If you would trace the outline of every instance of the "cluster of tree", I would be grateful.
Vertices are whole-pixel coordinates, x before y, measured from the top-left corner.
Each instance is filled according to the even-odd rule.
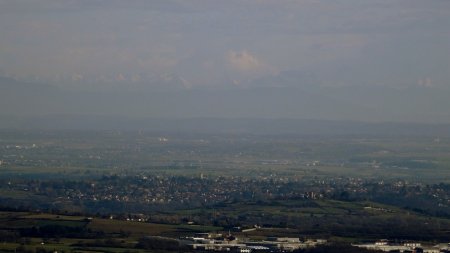
[[[148,237],[144,237],[140,238],[136,247],[137,248],[149,250],[163,250],[172,251],[187,252],[188,248],[185,246],[180,244],[178,240],[173,239],[164,237],[152,236],[146,236]]]
[[[112,238],[108,238],[104,239],[96,239],[95,241],[89,242],[81,242],[74,244],[73,245],[73,246],[84,247],[107,247],[122,248],[126,248],[128,245],[125,244],[125,241]]]
[[[102,236],[105,234],[101,231],[92,231],[84,226],[75,226],[53,225],[45,225],[41,226],[26,227],[19,229],[19,233],[21,237],[31,237],[52,238],[97,238]]]
[[[17,242],[18,239],[20,239],[20,234],[17,232],[16,231],[0,230],[0,242]]]

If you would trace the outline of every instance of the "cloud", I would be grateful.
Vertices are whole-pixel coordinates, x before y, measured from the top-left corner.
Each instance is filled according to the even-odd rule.
[[[242,72],[251,72],[260,71],[263,67],[264,69],[264,64],[253,55],[249,53],[249,52],[245,50],[238,52],[231,50],[230,50],[227,55],[228,62],[230,63],[232,67]]]
[[[119,81],[125,81],[126,80],[125,76],[121,73],[120,73],[116,76],[116,80]]]
[[[426,87],[428,88],[433,87],[432,80],[430,77],[426,77],[428,78],[418,80],[418,85],[421,87]]]
[[[80,81],[84,79],[84,76],[78,73],[76,73],[72,74],[72,78],[71,76],[72,81]]]

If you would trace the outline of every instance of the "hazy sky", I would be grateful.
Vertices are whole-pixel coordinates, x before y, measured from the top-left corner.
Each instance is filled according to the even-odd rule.
[[[16,1],[0,0],[0,70],[2,75],[22,79],[35,79],[56,82],[63,80],[91,82],[136,81],[151,77],[176,75],[188,86],[234,83],[287,71],[312,72],[316,75],[324,74],[320,81],[329,84],[343,84],[351,81],[366,84],[381,84],[410,83],[428,85],[444,85],[450,78],[450,0],[372,0],[368,1],[354,0],[331,1],[323,0],[297,0],[293,1],[257,0],[234,1],[204,0],[156,0],[128,1],[116,0]]]
[[[73,104],[58,94],[60,101],[48,102],[56,97],[45,91],[39,96],[30,95],[21,101],[28,101],[26,105],[8,106],[6,100],[16,95],[6,95],[1,113],[35,112],[48,113],[113,113],[151,117],[167,116],[182,117],[195,116],[325,118],[363,120],[450,121],[450,51],[450,0],[241,0],[58,0],[20,1],[0,0],[0,76],[6,80],[56,86],[63,90],[90,92],[140,91],[142,103],[137,101],[135,96],[123,97],[123,102],[114,109],[110,101],[118,103],[116,98],[96,96],[72,97]],[[215,93],[211,94],[195,93],[160,96],[152,93],[160,91],[194,91],[248,88],[256,89],[260,86],[299,88],[295,92],[281,91]],[[317,90],[316,87],[356,87],[362,89]],[[398,91],[374,90],[375,87],[394,88]],[[404,87],[424,89],[403,92]],[[155,96],[151,100],[143,94]],[[15,94],[24,94],[25,89]]]

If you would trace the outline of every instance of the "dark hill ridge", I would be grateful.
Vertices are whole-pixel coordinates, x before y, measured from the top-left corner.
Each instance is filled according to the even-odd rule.
[[[4,115],[0,124],[0,129],[27,129],[76,130],[142,130],[155,132],[170,133],[242,134],[283,134],[306,135],[380,135],[429,136],[434,138],[443,137],[450,137],[450,124],[401,123],[389,122],[377,123],[349,121],[291,119],[263,119],[189,118],[181,119],[135,118],[116,116],[67,115],[55,115],[39,117],[22,117]]]
[[[324,120],[325,124],[314,122],[312,129],[339,128],[342,122],[353,121],[344,127],[355,131],[354,125],[365,128],[367,124],[358,122],[417,122],[425,125],[439,123],[450,124],[450,89],[443,87],[417,87],[413,86],[395,87],[375,85],[357,86],[318,86],[311,81],[295,82],[295,77],[266,81],[262,80],[249,86],[201,87],[161,90],[151,84],[143,84],[137,88],[127,84],[113,89],[107,86],[102,89],[80,89],[76,87],[55,86],[37,83],[26,83],[6,78],[0,78],[0,115],[14,115],[11,120],[24,119],[29,126],[47,124],[44,120],[49,120],[58,127],[60,118],[71,124],[73,128],[102,126],[103,122],[115,123],[109,127],[139,128],[139,122],[146,128],[161,124],[159,120],[147,119],[193,119],[176,122],[189,128],[190,121],[197,122],[201,119],[207,119],[206,125],[224,124],[232,126],[238,130],[254,123],[256,119],[266,119],[270,122],[257,122],[256,126],[263,131],[271,131],[275,128],[290,132],[298,132],[298,128],[303,129],[311,124],[299,119],[313,119]],[[389,133],[392,124],[379,123],[377,128],[385,128]],[[408,132],[412,125],[406,124],[396,126]],[[72,115],[83,115],[82,119],[90,122],[70,122],[81,116]],[[12,122],[2,122],[1,127],[18,125]],[[294,120],[277,120],[279,119],[296,119]],[[200,129],[207,127],[198,125]],[[52,115],[64,115],[56,117]]]

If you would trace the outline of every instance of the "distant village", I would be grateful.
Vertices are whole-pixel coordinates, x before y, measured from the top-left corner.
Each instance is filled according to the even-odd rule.
[[[347,201],[349,200],[388,199],[393,195],[402,197],[397,200],[408,202],[410,197],[426,203],[427,209],[437,209],[441,212],[450,206],[450,186],[445,184],[430,185],[399,180],[389,182],[384,180],[369,180],[352,177],[331,177],[327,179],[306,181],[299,179],[276,175],[263,175],[252,178],[233,176],[221,176],[209,177],[201,173],[197,176],[155,175],[141,173],[143,174],[105,175],[96,179],[80,180],[36,180],[16,179],[0,180],[1,184],[0,189],[23,192],[44,196],[54,200],[54,205],[70,205],[74,203],[82,203],[86,206],[107,202],[121,204],[131,204],[148,208],[169,207],[169,208],[209,206],[230,201],[258,201],[292,199],[334,199]],[[390,212],[390,210],[376,209],[380,211]],[[111,211],[118,210],[115,206]]]

